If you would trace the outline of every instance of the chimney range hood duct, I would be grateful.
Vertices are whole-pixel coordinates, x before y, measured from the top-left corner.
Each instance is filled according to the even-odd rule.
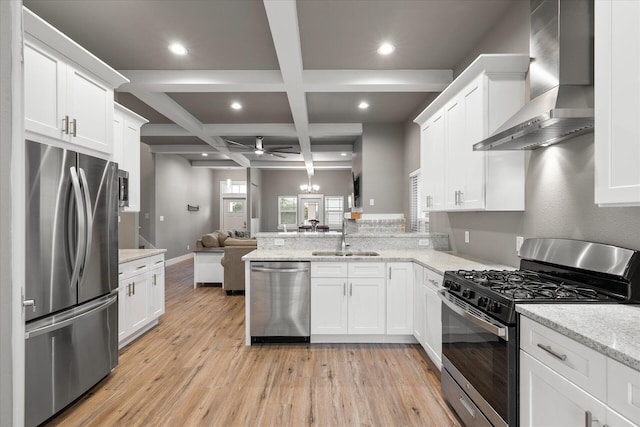
[[[548,146],[578,135],[593,131],[594,123],[593,92],[593,0],[531,0],[531,25],[530,48],[531,62],[529,71],[531,100],[489,137],[473,146],[473,150],[528,150]]]

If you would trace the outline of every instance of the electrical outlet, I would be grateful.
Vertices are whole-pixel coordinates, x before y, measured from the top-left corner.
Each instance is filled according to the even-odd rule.
[[[159,221],[162,221],[160,222],[164,221],[164,216],[160,216],[159,219]]]
[[[150,214],[147,212],[146,211],[144,215],[145,219],[150,219]]]
[[[375,201],[372,197],[369,201],[369,205],[372,206],[376,205],[375,204]]]
[[[277,246],[284,246],[285,244],[285,243],[284,239],[274,239],[274,245]]]
[[[469,231],[465,231],[464,233],[464,237],[465,243],[469,243],[470,241],[470,235]]]
[[[186,247],[186,250],[190,250],[190,246],[189,243]]]
[[[430,240],[428,239],[419,239],[418,244],[420,246],[429,246],[430,244]]]
[[[516,251],[518,255],[520,252],[521,247],[524,241],[524,238],[521,236],[516,236]]]

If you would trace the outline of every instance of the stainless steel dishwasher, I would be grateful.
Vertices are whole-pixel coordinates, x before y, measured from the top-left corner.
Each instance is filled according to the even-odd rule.
[[[309,342],[310,330],[310,262],[251,262],[250,291],[250,331],[252,343],[281,342]]]

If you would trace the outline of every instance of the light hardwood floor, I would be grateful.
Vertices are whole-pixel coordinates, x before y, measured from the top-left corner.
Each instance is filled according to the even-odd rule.
[[[244,343],[244,296],[229,296],[219,287],[193,287],[193,261],[185,261],[166,268],[166,311],[158,326],[120,352],[119,365],[105,380],[73,405],[50,421],[49,425],[78,426],[263,426],[300,426],[309,425],[332,426],[357,425],[382,426],[460,426],[459,422],[443,400],[439,384],[439,372],[428,362],[422,349],[416,345],[270,345],[246,347]]]

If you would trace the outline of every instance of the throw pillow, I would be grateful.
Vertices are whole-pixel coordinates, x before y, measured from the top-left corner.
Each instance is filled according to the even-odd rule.
[[[219,242],[218,234],[216,233],[210,233],[212,234],[207,234],[203,236],[202,237],[202,243],[204,247],[219,247],[221,246]]]

